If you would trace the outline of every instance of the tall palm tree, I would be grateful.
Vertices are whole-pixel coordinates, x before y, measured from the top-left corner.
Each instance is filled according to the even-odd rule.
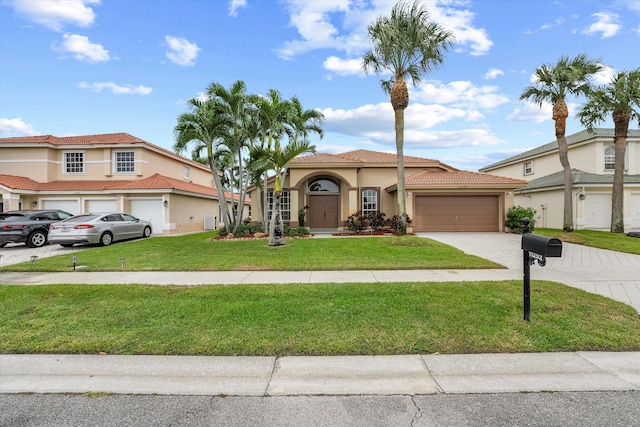
[[[266,96],[256,96],[252,98],[257,110],[256,113],[256,118],[258,122],[260,146],[264,149],[270,150],[275,142],[285,135],[289,135],[291,129],[286,125],[290,122],[291,112],[291,105],[290,101],[283,99],[280,93],[276,90],[270,89]],[[267,216],[267,208],[268,204],[267,197],[267,170],[260,170],[254,167],[254,174],[263,175],[262,201],[261,205],[262,207],[260,216],[263,229],[266,229],[268,223]],[[257,199],[260,200],[260,191],[258,186]]]
[[[179,154],[183,153],[191,143],[195,143],[198,150],[206,149],[208,163],[213,177],[214,185],[217,191],[220,208],[226,232],[230,231],[230,217],[225,193],[225,189],[221,182],[220,175],[217,165],[217,153],[219,146],[223,141],[222,135],[228,132],[229,122],[223,114],[219,114],[219,109],[212,99],[203,100],[193,98],[188,101],[188,105],[191,111],[180,115],[174,131],[175,142],[173,146],[174,151]]]
[[[622,71],[617,74],[609,85],[596,87],[587,97],[588,101],[583,105],[578,114],[581,122],[585,127],[592,129],[594,125],[605,120],[606,116],[611,114],[614,124],[614,145],[615,149],[614,174],[612,193],[612,210],[610,231],[614,233],[624,233],[623,199],[624,185],[624,167],[626,147],[626,142],[630,120],[636,119],[640,126],[640,68],[628,72]]]
[[[252,148],[251,153],[252,162],[255,167],[261,170],[269,170],[275,172],[275,182],[273,196],[273,202],[272,215],[269,224],[269,246],[275,246],[284,245],[284,228],[281,211],[282,182],[284,181],[288,168],[289,163],[296,157],[301,154],[309,152],[315,153],[316,147],[307,140],[295,140],[284,146],[281,146],[280,139],[276,139],[273,144],[272,148],[256,146]]]
[[[383,91],[389,94],[395,117],[395,134],[397,154],[397,164],[398,234],[403,235],[407,233],[403,145],[404,141],[404,112],[409,102],[409,95],[406,80],[410,79],[415,87],[421,82],[421,78],[443,62],[445,54],[452,45],[453,36],[437,23],[430,21],[428,11],[416,1],[411,5],[404,3],[397,3],[393,8],[390,16],[379,16],[367,29],[373,47],[364,54],[362,67],[366,74],[372,69],[377,75],[381,72],[390,72],[392,76],[389,80],[380,81]]]
[[[243,156],[248,153],[248,146],[252,137],[251,131],[252,121],[252,105],[250,101],[251,97],[246,90],[246,84],[239,79],[228,89],[218,83],[211,83],[207,89],[207,96],[215,102],[220,114],[224,115],[229,124],[227,131],[222,137],[227,150],[229,171],[232,177],[237,172],[238,186],[230,185],[229,189],[232,199],[234,198],[234,189],[238,189],[239,202],[237,208],[232,216],[232,233],[236,231],[238,226],[242,221],[242,216],[244,208],[244,201],[248,184],[245,178],[245,164]]]
[[[305,110],[300,101],[295,95],[290,102],[291,103],[290,118],[289,122],[292,129],[292,140],[297,140],[300,138],[307,138],[310,133],[315,133],[322,139],[324,132],[322,128],[322,124],[325,118],[321,111],[314,109]]]
[[[552,117],[555,123],[555,132],[560,162],[563,168],[564,178],[564,198],[563,231],[573,231],[572,177],[568,154],[568,148],[566,138],[566,120],[569,114],[566,102],[567,96],[575,96],[586,95],[590,90],[590,79],[592,75],[602,70],[602,66],[598,60],[589,59],[585,54],[580,54],[573,58],[562,56],[556,64],[545,64],[536,69],[534,76],[536,80],[533,85],[526,88],[520,96],[520,100],[529,100],[541,107],[543,103],[550,103],[553,107],[553,113]]]

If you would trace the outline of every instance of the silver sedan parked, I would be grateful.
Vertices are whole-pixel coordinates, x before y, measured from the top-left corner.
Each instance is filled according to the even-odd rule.
[[[148,238],[152,233],[151,223],[128,214],[127,213],[90,213],[78,215],[50,225],[48,239],[50,244],[59,244],[64,247],[70,247],[76,244],[99,244],[103,246],[107,246],[116,241],[138,238]]]

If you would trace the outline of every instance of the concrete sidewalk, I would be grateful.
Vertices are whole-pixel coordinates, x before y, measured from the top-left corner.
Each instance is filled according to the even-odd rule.
[[[72,355],[0,355],[0,393],[87,393],[262,396],[328,395],[405,395],[573,391],[615,391],[640,390],[640,352],[575,352],[564,353],[368,356],[312,357],[243,357]]]

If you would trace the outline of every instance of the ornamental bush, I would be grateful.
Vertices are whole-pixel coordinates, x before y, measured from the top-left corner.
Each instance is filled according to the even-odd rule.
[[[537,211],[533,208],[527,208],[517,205],[512,207],[508,210],[507,215],[506,226],[510,228],[512,233],[522,234],[522,219],[526,217],[531,220],[530,225],[530,231],[533,232],[535,225],[535,221],[534,217]]]

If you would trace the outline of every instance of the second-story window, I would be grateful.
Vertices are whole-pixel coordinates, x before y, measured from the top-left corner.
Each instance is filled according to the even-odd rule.
[[[187,181],[190,177],[190,168],[188,166],[184,166],[183,169],[184,179],[187,179]]]
[[[135,173],[135,153],[132,151],[124,151],[122,152],[115,152],[115,173]]]
[[[85,172],[84,167],[84,152],[64,152],[63,155],[64,163],[63,167],[64,173],[73,174],[79,174]]]
[[[528,161],[523,164],[523,174],[525,175],[529,175],[533,174],[533,161]]]
[[[614,146],[609,146],[605,148],[604,153],[604,169],[607,170],[614,170],[615,168],[615,150]]]

